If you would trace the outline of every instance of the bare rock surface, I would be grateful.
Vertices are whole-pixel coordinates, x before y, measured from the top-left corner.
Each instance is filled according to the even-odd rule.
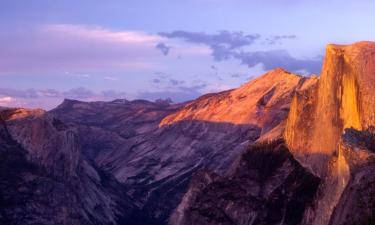
[[[263,133],[254,146],[244,153],[239,161],[235,162],[226,175],[222,177],[206,171],[197,174],[182,201],[171,217],[170,225],[185,224],[209,225],[218,224],[295,224],[315,225],[374,224],[375,213],[374,194],[374,153],[375,141],[374,137],[375,67],[375,43],[362,42],[347,46],[328,45],[321,78],[312,77],[301,87],[297,89],[292,101],[286,124],[282,123]],[[274,208],[266,208],[276,202],[280,203]],[[285,140],[285,145],[280,144],[284,141],[274,142],[279,138]],[[300,171],[299,176],[293,176],[295,171]],[[288,214],[290,208],[296,214]],[[302,200],[299,205],[294,201]]]
[[[335,151],[337,151],[341,136],[345,128],[354,128],[359,130],[366,129],[374,125],[375,107],[375,43],[369,42],[359,42],[349,46],[331,45],[327,45],[326,55],[320,80],[315,89],[306,91],[296,96],[293,102],[291,112],[288,119],[288,124],[285,136],[288,145],[291,149],[296,157],[306,166],[311,168],[313,172],[323,175],[325,163]]]
[[[292,102],[290,113],[288,117],[285,135],[286,142],[293,155],[300,163],[323,180],[313,205],[306,213],[303,224],[317,224],[321,225],[328,224],[330,220],[335,221],[341,221],[341,223],[332,222],[336,224],[341,224],[348,219],[343,217],[339,220],[331,219],[335,210],[349,192],[348,187],[357,174],[352,171],[356,169],[348,161],[355,161],[358,156],[353,154],[349,156],[346,152],[351,151],[344,143],[343,134],[346,129],[353,129],[359,132],[365,132],[374,126],[375,86],[375,43],[369,42],[360,42],[352,45],[328,45],[321,76],[317,85],[297,93]],[[353,224],[363,224],[359,221],[353,220]],[[372,182],[370,177],[368,182]],[[356,146],[351,144],[352,148]]]
[[[198,224],[211,225],[221,224],[222,225],[237,225],[260,224],[268,225],[277,224],[300,224],[303,218],[305,208],[311,204],[319,184],[319,179],[310,173],[295,160],[281,140],[277,140],[269,143],[257,144],[251,147],[242,155],[240,160],[234,165],[235,169],[225,176],[221,177],[204,172],[198,173],[190,185],[189,191],[187,192],[178,208],[173,213],[169,222],[170,225],[194,225]]]
[[[110,175],[98,169],[81,155],[81,148],[74,131],[55,118],[41,110],[11,109],[5,109],[0,112],[0,224],[49,224],[54,225],[59,224],[63,225],[100,224],[133,224],[131,217],[137,208],[132,204],[132,200],[127,196],[124,186],[118,182]]]
[[[375,136],[374,132],[370,130],[360,131],[351,128],[346,130],[340,143],[340,147],[350,169],[350,177],[339,201],[330,220],[330,225],[358,224],[369,225],[374,223],[375,219]]]
[[[148,214],[162,224],[168,218],[170,213],[179,203],[192,175],[200,169],[206,168],[222,175],[237,157],[245,150],[248,145],[258,139],[261,134],[267,133],[286,119],[289,109],[290,103],[295,91],[309,85],[310,79],[295,75],[280,69],[276,69],[236,89],[214,94],[205,95],[193,101],[182,104],[163,104],[144,101],[100,102],[89,103],[67,100],[61,105],[50,112],[64,122],[75,126],[79,131],[86,153],[92,157],[99,167],[112,174],[121,182],[130,188],[129,194],[136,200],[138,205]]]

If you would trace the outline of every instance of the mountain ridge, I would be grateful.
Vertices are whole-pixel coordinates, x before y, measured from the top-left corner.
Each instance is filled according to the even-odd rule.
[[[266,133],[286,118],[294,91],[308,84],[309,79],[289,73],[281,69],[276,69],[257,79],[244,85],[240,91],[236,89],[205,95],[193,101],[175,105],[160,105],[148,102],[127,102],[123,104],[103,103],[98,102],[94,103],[71,102],[65,106],[60,106],[50,112],[56,117],[69,124],[78,125],[78,130],[82,130],[81,136],[85,136],[84,149],[97,148],[94,158],[99,167],[111,173],[121,182],[130,187],[133,198],[139,200],[138,204],[148,213],[152,212],[158,221],[165,221],[169,213],[179,202],[182,194],[186,189],[191,176],[201,168],[210,168],[219,173],[223,173],[248,145],[258,139],[262,132]],[[161,198],[165,193],[170,196]],[[149,120],[144,127],[143,122]],[[163,209],[160,213],[156,213],[159,209]],[[171,202],[164,202],[163,198]],[[125,129],[129,131],[124,135]],[[92,143],[98,143],[95,147]]]
[[[315,197],[306,204],[298,216],[301,220],[286,221],[284,216],[273,217],[274,215],[263,216],[264,211],[256,211],[257,205],[255,200],[248,201],[251,209],[244,211],[239,199],[234,197],[224,198],[235,194],[228,190],[216,188],[215,181],[195,188],[193,183],[184,199],[204,193],[210,197],[183,201],[173,213],[170,221],[170,225],[185,224],[295,224],[314,225],[372,224],[375,219],[373,182],[374,154],[373,111],[375,100],[374,88],[375,62],[375,42],[362,42],[347,46],[328,45],[325,58],[321,78],[307,88],[296,91],[293,98],[283,134],[276,136],[281,142],[285,142],[285,146],[297,163],[298,167],[303,167],[306,173],[316,177],[319,181],[319,185],[311,194]],[[217,182],[227,182],[234,181],[238,175],[235,171],[246,171],[241,161],[236,161],[227,175],[221,178]],[[260,151],[271,149],[278,150],[274,145],[274,135],[259,138],[255,146]],[[294,168],[287,168],[276,172],[274,182],[289,173],[293,172]],[[212,214],[198,213],[208,204],[218,208],[220,213],[212,209]],[[243,185],[245,180],[256,181],[254,177],[247,175],[233,186]],[[243,197],[258,197],[255,192],[250,192]],[[284,186],[283,191],[295,194],[294,190]],[[283,192],[276,194],[276,199],[283,198]],[[303,182],[300,177],[295,180],[296,185]],[[256,154],[250,148],[246,154]],[[287,180],[278,182],[281,188]],[[198,204],[201,208],[194,208]],[[224,213],[225,217],[219,217]],[[270,156],[268,160],[274,159]]]

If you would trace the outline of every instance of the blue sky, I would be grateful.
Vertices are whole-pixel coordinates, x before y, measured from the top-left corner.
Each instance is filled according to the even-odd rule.
[[[329,43],[337,43],[344,44],[364,40],[374,40],[375,2],[370,0],[344,1],[332,0],[265,0],[261,1],[243,0],[188,0],[184,1],[168,0],[155,1],[101,0],[35,0],[31,1],[17,0],[0,0],[0,105],[11,106],[52,108],[56,106],[65,98],[72,98],[86,101],[107,100],[118,98],[145,98],[151,100],[170,97],[175,101],[185,101],[205,93],[219,91],[236,87],[272,68],[279,67],[302,74],[319,73],[325,45]]]

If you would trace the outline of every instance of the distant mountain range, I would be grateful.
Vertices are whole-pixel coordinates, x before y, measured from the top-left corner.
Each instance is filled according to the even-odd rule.
[[[303,77],[278,68],[236,89],[205,95],[190,102],[175,104],[165,101],[150,102],[143,100],[128,101],[119,99],[111,102],[86,102],[67,100],[51,111],[5,108],[0,108],[0,224],[51,224],[73,225],[77,224],[182,225],[217,225],[292,224],[316,225],[375,224],[375,218],[375,92],[375,42],[362,42],[346,46],[328,45],[321,76]]]

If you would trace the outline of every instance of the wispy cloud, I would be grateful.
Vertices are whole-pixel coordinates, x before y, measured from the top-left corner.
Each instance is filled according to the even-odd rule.
[[[288,70],[295,72],[312,73],[319,73],[322,59],[317,57],[310,59],[299,59],[292,56],[285,50],[268,50],[264,51],[250,50],[259,40],[260,44],[273,46],[282,43],[282,41],[295,39],[296,35],[276,35],[267,37],[263,37],[258,34],[245,34],[242,32],[237,32],[221,31],[216,34],[209,34],[201,32],[173,31],[175,32],[165,33],[166,32],[159,33],[161,36],[173,39],[182,39],[189,43],[206,45],[212,50],[211,54],[215,61],[220,61],[232,59],[238,59],[242,64],[253,67],[261,63],[266,71],[278,67],[283,67]]]
[[[89,74],[81,73],[77,73],[65,72],[66,75],[74,77],[80,77],[89,78],[92,76]]]
[[[4,97],[0,97],[0,106],[9,106],[9,105],[13,100],[13,98],[9,96],[2,96]]]
[[[237,32],[221,31],[216,34],[209,34],[202,32],[175,31],[170,33],[162,32],[158,35],[169,38],[179,38],[191,43],[199,44],[203,44],[209,46],[212,51],[212,55],[214,59],[218,61],[225,60],[229,58],[232,51],[240,48],[246,46],[252,45],[256,40],[260,38],[260,34],[253,34],[247,35],[242,32]]]
[[[170,99],[175,102],[182,102],[194,99],[205,93],[208,86],[208,82],[202,80],[192,79],[185,80],[172,78],[173,76],[163,73],[157,72],[159,73],[155,73],[155,77],[150,81],[153,87],[151,90],[143,91],[138,92],[138,98],[142,98],[152,100],[161,99],[159,98],[166,99]]]
[[[67,71],[73,76],[81,76],[90,71],[94,72],[148,70],[156,67],[155,63],[160,56],[155,49],[155,45],[165,39],[159,36],[136,31],[117,31],[93,26],[89,26],[65,24],[52,24],[27,28],[22,31],[17,29],[13,31],[3,32],[0,35],[0,56],[3,60],[0,61],[0,74],[19,73],[47,73],[57,72],[61,73]]]
[[[104,79],[110,81],[116,81],[119,79],[117,77],[109,76],[105,76]]]
[[[273,36],[266,38],[264,43],[271,45],[276,44],[281,44],[283,40],[288,40],[295,39],[298,37],[295,35],[277,35]]]
[[[298,59],[291,56],[287,51],[283,50],[276,50],[274,51],[267,51],[245,52],[233,53],[233,57],[241,61],[241,63],[250,67],[254,67],[258,64],[262,64],[265,70],[270,70],[279,67],[281,67],[289,70],[295,72],[304,73],[302,74],[314,73],[319,74],[321,66],[322,58],[318,57],[311,59]]]
[[[209,56],[210,53],[209,48],[201,46],[186,46],[182,41],[174,41],[157,34],[152,34],[140,31],[124,30],[116,30],[95,26],[91,26],[75,24],[47,24],[20,29],[14,28],[0,33],[0,59],[0,74],[12,74],[31,73],[46,74],[67,72],[71,76],[84,76],[89,77],[85,74],[105,72],[129,72],[140,71],[145,72],[159,68],[163,60],[160,51],[165,55],[169,55],[171,48],[176,53],[172,56],[176,58],[178,55],[187,56]]]
[[[142,32],[134,31],[118,31],[106,29],[98,26],[75,25],[73,24],[50,24],[50,25],[41,26],[41,30],[54,34],[63,33],[69,36],[82,37],[80,38],[87,39],[96,40],[108,42],[116,42],[132,44],[136,44],[153,46],[153,43],[164,40],[160,36],[156,35],[147,34]]]
[[[170,33],[164,32],[160,32],[159,35],[169,38],[180,38],[184,39],[189,42],[193,43],[204,44],[208,45],[212,47],[219,45],[227,47],[230,49],[234,49],[252,44],[256,40],[260,38],[260,34],[244,34],[243,32],[239,32],[221,31],[216,34],[209,34],[202,32],[175,31]]]
[[[168,55],[171,48],[172,47],[168,46],[164,43],[158,43],[156,46],[156,48],[160,50],[161,51],[163,55]]]

